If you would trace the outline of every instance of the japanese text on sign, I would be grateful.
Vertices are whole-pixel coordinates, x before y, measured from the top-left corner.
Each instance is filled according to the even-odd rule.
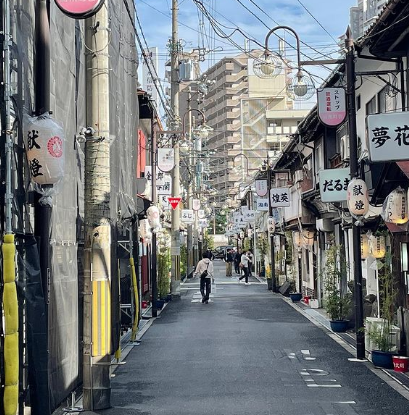
[[[400,112],[398,113],[378,114],[368,116],[368,144],[371,161],[384,161],[409,160],[409,121],[408,123],[409,112]]]
[[[270,196],[271,206],[274,207],[289,207],[290,205],[290,193],[289,188],[283,188],[285,187],[281,188],[272,188],[270,191]]]
[[[350,173],[348,167],[343,169],[335,169],[323,170],[319,172],[319,179],[321,202],[339,202],[347,200],[347,190],[350,179],[349,180]]]
[[[344,121],[346,115],[345,94],[345,90],[342,88],[324,88],[318,91],[318,109],[319,117],[323,123],[329,126],[336,126],[340,124]]]

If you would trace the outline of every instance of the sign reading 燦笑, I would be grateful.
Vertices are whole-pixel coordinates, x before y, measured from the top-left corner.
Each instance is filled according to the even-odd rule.
[[[345,90],[342,88],[322,88],[324,89],[319,89],[317,93],[318,95],[317,101],[318,105],[318,114],[320,119],[325,125],[330,126],[336,126],[340,124],[344,121],[346,114],[346,109]]]
[[[281,188],[272,188],[270,191],[270,196],[271,206],[274,207],[289,207],[290,205],[290,193],[289,188],[283,187],[279,187]]]
[[[343,168],[341,169],[335,169],[321,170],[319,173],[319,182],[321,201],[324,202],[341,202],[347,200],[347,189],[350,179],[350,168]]]
[[[409,112],[395,112],[397,113],[377,114],[367,116],[368,126],[368,148],[371,161],[392,161],[409,160]]]

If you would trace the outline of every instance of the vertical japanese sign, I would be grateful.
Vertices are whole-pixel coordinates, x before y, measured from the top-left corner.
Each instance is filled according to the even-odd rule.
[[[172,179],[170,175],[166,174],[158,169],[156,169],[156,180],[157,194],[160,195],[171,195]],[[152,179],[152,171],[151,166],[145,166],[145,177],[149,183]]]
[[[256,180],[255,183],[256,191],[257,195],[262,197],[267,195],[268,189],[267,180]]]
[[[347,200],[347,189],[350,179],[350,172],[349,168],[344,168],[340,169],[336,169],[322,170],[319,173],[319,181],[321,201],[326,203],[331,202],[341,202]]]
[[[174,150],[173,148],[169,148],[163,147],[165,148],[158,148],[157,151],[157,155],[158,159],[157,161],[158,167],[161,171],[166,172],[168,172],[172,170],[174,166],[175,162],[174,155]]]
[[[143,57],[142,59],[142,87],[147,93],[151,95],[152,99],[156,102],[156,107],[159,108],[159,96],[155,84],[155,80],[152,75],[153,74],[157,73],[159,65],[158,48],[153,46],[152,48],[146,49],[142,53],[147,57],[146,61]],[[149,68],[146,62],[148,62]]]
[[[318,89],[317,93],[318,113],[320,119],[325,125],[330,126],[336,126],[340,124],[344,121],[346,114],[346,107],[345,90],[342,88],[325,88],[321,89]]]
[[[377,114],[367,116],[368,130],[368,148],[371,161],[394,161],[409,160],[409,112],[395,112],[397,113]]]
[[[283,187],[279,188],[272,188],[270,191],[270,198],[272,208],[277,207],[289,207],[290,205],[290,193],[289,188],[286,188]]]

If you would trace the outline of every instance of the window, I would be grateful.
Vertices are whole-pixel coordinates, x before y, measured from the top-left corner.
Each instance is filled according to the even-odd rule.
[[[361,97],[359,94],[356,98],[356,109],[357,111],[360,110],[361,106]]]
[[[387,110],[387,94],[388,86],[386,86],[377,94],[378,106],[378,112],[381,113],[385,113]]]
[[[367,101],[366,108],[366,115],[376,114],[376,96],[374,96],[368,103]]]

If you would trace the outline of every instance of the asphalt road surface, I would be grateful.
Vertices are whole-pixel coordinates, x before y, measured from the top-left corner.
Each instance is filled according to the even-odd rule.
[[[268,291],[265,285],[252,278],[250,286],[238,283],[236,277],[224,278],[224,263],[216,260],[216,288],[208,305],[200,303],[198,280],[183,283],[181,300],[170,302],[144,335],[139,346],[133,348],[126,358],[126,364],[118,367],[112,380],[112,408],[97,413],[109,415],[197,415],[357,415],[409,415],[409,401],[390,385],[386,375],[380,378],[370,362],[361,363],[350,359],[354,356],[344,348],[328,330],[314,324],[280,295]]]

